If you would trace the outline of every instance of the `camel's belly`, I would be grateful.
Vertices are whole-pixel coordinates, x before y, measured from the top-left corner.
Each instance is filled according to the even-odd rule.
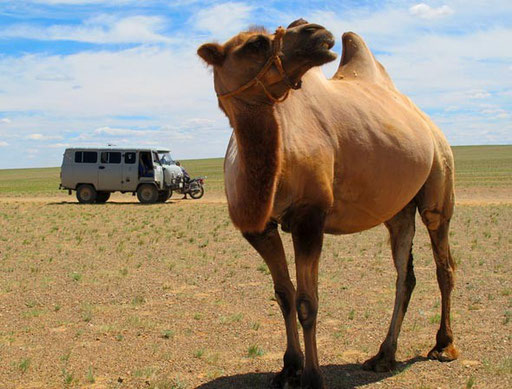
[[[379,215],[372,213],[360,208],[359,205],[351,204],[345,204],[345,206],[340,208],[334,208],[327,216],[325,226],[325,232],[331,234],[349,234],[359,232],[370,229],[384,222],[390,218],[389,214],[385,215]],[[401,210],[401,209],[395,211],[395,214]]]

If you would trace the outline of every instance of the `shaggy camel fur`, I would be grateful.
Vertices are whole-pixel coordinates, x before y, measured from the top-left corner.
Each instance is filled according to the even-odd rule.
[[[364,363],[363,368],[379,371],[394,369],[398,335],[415,284],[412,250],[417,209],[430,235],[442,299],[441,321],[434,348],[427,354],[431,358],[446,362],[457,358],[450,322],[450,297],[454,284],[455,265],[450,253],[448,231],[454,205],[454,166],[451,150],[442,133],[424,113],[396,89],[384,68],[374,57],[362,39],[354,33],[343,34],[343,53],[340,66],[333,79],[327,80],[317,66],[336,59],[336,55],[330,50],[334,44],[332,34],[319,25],[298,20],[285,29],[279,28],[273,35],[260,28],[240,33],[224,44],[210,43],[201,46],[197,52],[213,69],[215,90],[219,98],[219,106],[227,116],[234,131],[225,158],[225,185],[231,220],[266,262],[272,274],[276,296],[285,320],[287,343],[283,369],[272,381],[272,387],[284,387],[286,383],[300,380],[302,388],[325,388],[317,357],[316,334],[318,268],[324,233],[345,234],[362,231],[384,223],[390,232],[392,254],[397,273],[395,304],[388,333],[375,356]],[[292,235],[296,261],[297,290],[290,279],[282,243],[277,228],[278,224]],[[304,332],[305,360],[300,345],[296,319],[297,315]]]

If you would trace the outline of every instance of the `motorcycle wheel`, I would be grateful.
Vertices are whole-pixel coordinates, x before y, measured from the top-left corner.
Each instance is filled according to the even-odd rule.
[[[204,194],[204,188],[201,184],[198,189],[193,191],[188,192],[193,199],[200,199]]]

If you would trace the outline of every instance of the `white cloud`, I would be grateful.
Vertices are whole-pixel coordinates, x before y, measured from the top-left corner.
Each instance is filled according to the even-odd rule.
[[[0,124],[7,124],[11,123],[11,120],[8,118],[3,118],[1,119],[0,120]]]
[[[41,141],[52,140],[58,140],[62,139],[62,136],[58,136],[52,135],[54,136],[49,135],[45,135],[37,133],[34,133],[27,136],[26,139]]]
[[[200,10],[193,19],[195,28],[201,31],[207,31],[217,39],[225,39],[235,34],[248,27],[249,23],[249,17],[251,16],[251,12],[254,8],[244,3],[226,2],[227,3],[218,4],[208,8]]]
[[[160,34],[166,26],[166,22],[163,18],[156,16],[133,16],[124,18],[120,18],[109,15],[100,15],[85,21],[79,25],[54,25],[46,27],[40,27],[23,24],[12,25],[0,31],[0,37],[5,38],[20,38],[40,40],[58,40],[84,42],[100,44],[113,43],[150,43],[161,42],[168,43],[173,42],[172,38]]]
[[[124,4],[138,2],[147,2],[151,0],[27,0],[34,3],[50,5],[79,5],[100,4],[104,3],[107,4]]]
[[[483,99],[491,97],[491,94],[488,92],[484,90],[475,90],[467,92],[467,96],[471,99]]]
[[[64,56],[26,55],[19,58],[9,57],[0,58],[0,84],[5,92],[0,94],[0,107],[5,111],[32,111],[45,112],[50,115],[91,117],[125,115],[175,115],[179,117],[196,116],[198,112],[209,112],[216,111],[211,75],[204,67],[195,53],[198,42],[183,42],[178,50],[159,47],[142,47],[114,52],[101,51],[97,52],[85,52]],[[67,75],[57,82],[41,81],[41,74],[60,74]],[[95,128],[103,126],[100,122]]]
[[[8,143],[4,141],[0,141],[0,147],[6,147],[10,145]]]
[[[494,119],[506,119],[511,117],[510,113],[508,112],[504,109],[503,108],[490,105],[480,111],[481,113],[490,117]]]
[[[143,136],[147,135],[149,131],[147,130],[138,130],[119,128],[102,127],[94,130],[94,134],[99,135],[122,136],[130,135],[133,136]]]
[[[71,147],[71,144],[67,143],[57,143],[53,144],[45,145],[44,147],[52,149],[55,148],[59,149],[63,149],[69,147]]]
[[[30,0],[35,3],[36,3],[52,5],[63,4],[75,5],[94,4],[105,2],[105,0]]]
[[[428,5],[424,3],[420,3],[409,8],[410,15],[421,17],[420,18],[431,20],[439,18],[454,14],[454,10],[447,5],[444,5],[437,8],[433,8]]]

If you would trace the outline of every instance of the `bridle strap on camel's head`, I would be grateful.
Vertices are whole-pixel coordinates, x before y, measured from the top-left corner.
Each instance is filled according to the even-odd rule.
[[[222,100],[235,96],[256,85],[261,86],[267,97],[274,103],[279,103],[285,101],[289,94],[289,89],[286,92],[281,98],[276,98],[269,92],[264,84],[261,80],[274,64],[275,65],[282,79],[288,87],[295,90],[300,89],[302,82],[300,80],[295,83],[292,82],[284,70],[280,56],[282,54],[281,50],[283,37],[286,31],[283,27],[278,27],[275,32],[275,36],[272,42],[272,54],[262,68],[254,78],[234,91],[223,94],[217,94],[217,97]]]

